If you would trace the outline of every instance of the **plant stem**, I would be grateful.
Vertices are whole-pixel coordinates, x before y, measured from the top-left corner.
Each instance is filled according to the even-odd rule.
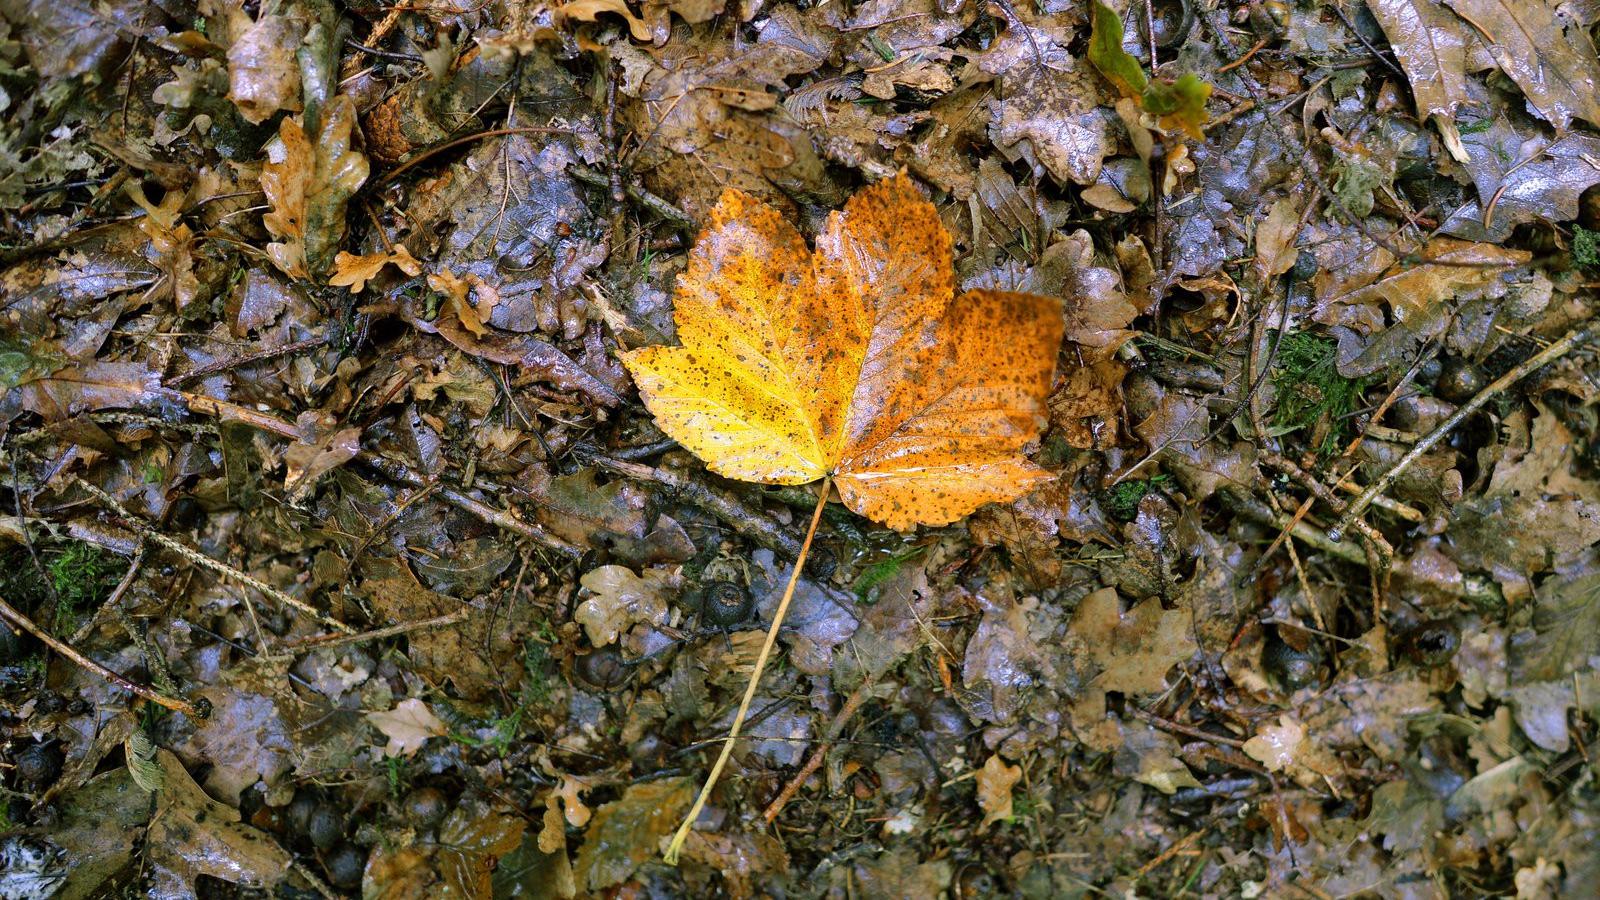
[[[676,865],[682,848],[694,824],[704,807],[730,757],[735,742],[755,696],[758,686],[792,599],[831,489],[831,475],[823,479],[816,506],[784,592],[776,610],[722,749],[689,813],[679,826],[664,856],[666,863]]]

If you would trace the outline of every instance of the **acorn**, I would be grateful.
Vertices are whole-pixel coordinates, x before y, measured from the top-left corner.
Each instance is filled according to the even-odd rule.
[[[1435,382],[1435,393],[1443,399],[1458,404],[1466,402],[1481,392],[1488,382],[1482,369],[1469,361],[1458,357],[1451,357],[1442,361],[1439,374]]]
[[[620,687],[628,678],[628,667],[618,649],[607,646],[575,659],[574,668],[577,674],[585,683],[599,690],[610,691]]]
[[[326,851],[334,846],[344,835],[344,819],[330,803],[319,803],[312,809],[308,818],[306,832],[312,844],[320,850]]]
[[[360,887],[367,859],[366,851],[349,843],[342,843],[324,861],[324,870],[329,880],[335,887],[345,890],[352,890]]]
[[[291,834],[304,834],[307,830],[312,813],[318,805],[318,799],[315,792],[311,789],[302,787],[296,791],[284,814],[288,829]]]
[[[33,744],[20,751],[14,759],[14,772],[18,780],[23,783],[41,787],[53,783],[60,773],[63,761],[62,755],[54,744]]]
[[[1444,665],[1452,659],[1460,645],[1459,629],[1450,620],[1437,620],[1417,625],[1404,633],[1400,641],[1400,651],[1416,665],[1426,668],[1436,668]]]
[[[449,809],[448,799],[442,790],[432,787],[422,787],[411,790],[403,799],[402,804],[403,812],[419,830],[430,830],[444,819]]]
[[[1263,664],[1268,674],[1276,680],[1285,691],[1292,692],[1318,683],[1321,664],[1321,654],[1316,644],[1309,644],[1305,650],[1298,650],[1282,639],[1275,636],[1267,640],[1262,652]]]
[[[824,582],[830,579],[838,569],[838,556],[829,547],[817,546],[812,549],[806,563],[805,570],[806,576],[811,580],[817,582]]]
[[[747,588],[730,581],[714,581],[706,584],[701,591],[701,615],[706,622],[718,627],[728,627],[741,624],[748,620],[754,609],[754,602]]]

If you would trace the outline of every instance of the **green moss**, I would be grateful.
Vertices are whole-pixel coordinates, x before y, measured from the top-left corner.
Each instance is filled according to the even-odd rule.
[[[1127,522],[1136,518],[1140,501],[1147,495],[1152,488],[1167,479],[1167,475],[1157,475],[1150,479],[1123,480],[1105,492],[1102,499],[1102,505],[1106,513],[1115,520]]]
[[[1284,336],[1278,351],[1273,379],[1277,394],[1277,401],[1271,417],[1272,433],[1279,436],[1309,429],[1316,451],[1325,455],[1337,452],[1349,439],[1352,427],[1351,414],[1361,406],[1364,393],[1371,381],[1365,379],[1348,379],[1338,373],[1336,367],[1336,345],[1333,340],[1309,333],[1302,332]]]
[[[20,609],[31,614],[40,625],[57,634],[69,633],[76,628],[84,614],[95,607],[107,597],[126,571],[127,563],[118,556],[93,545],[81,543],[35,546],[39,561],[37,565],[25,548],[14,548],[0,556],[4,574],[0,576],[0,593]]]
[[[1600,231],[1589,230],[1581,226],[1574,226],[1572,241],[1572,256],[1575,264],[1589,268],[1600,268]]]

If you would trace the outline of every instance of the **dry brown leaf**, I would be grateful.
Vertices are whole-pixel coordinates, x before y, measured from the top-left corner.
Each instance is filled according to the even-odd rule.
[[[270,889],[287,874],[292,858],[265,833],[241,822],[238,810],[211,799],[191,777],[177,757],[169,750],[158,749],[156,759],[163,773],[162,785],[145,839],[150,854],[152,895],[167,897],[195,897],[197,878],[206,875],[248,888]]]
[[[1256,256],[1254,262],[1257,273],[1263,284],[1271,283],[1273,279],[1289,270],[1294,264],[1299,251],[1295,245],[1298,230],[1299,214],[1293,201],[1288,198],[1281,198],[1273,204],[1267,216],[1258,227],[1256,233]]]
[[[447,268],[438,273],[428,275],[427,281],[430,287],[439,292],[445,297],[447,308],[463,326],[476,337],[481,338],[489,333],[488,327],[483,323],[485,318],[469,299],[475,276],[469,274],[465,279],[457,276]]]
[[[301,77],[295,53],[305,35],[305,23],[299,18],[281,15],[267,15],[252,23],[240,5],[231,9],[236,26],[246,26],[227,52],[229,83],[228,99],[235,104],[241,117],[253,124],[260,124],[282,110],[300,111]]]
[[[449,730],[424,701],[416,698],[409,698],[402,701],[391,711],[367,713],[368,721],[389,739],[384,751],[385,756],[412,756],[431,738],[442,736]]]
[[[992,823],[1009,818],[1013,815],[1013,786],[1021,779],[1022,767],[1006,764],[999,754],[992,754],[977,774],[977,801],[985,816],[978,827],[980,831],[986,830]]]
[[[627,22],[630,33],[635,40],[647,42],[653,38],[649,26],[629,9],[623,0],[574,0],[557,8],[558,15],[574,20],[592,22],[597,21],[601,13],[613,13],[620,16]]]
[[[360,293],[368,282],[376,277],[385,265],[393,265],[409,276],[420,275],[422,266],[404,245],[397,245],[392,251],[361,255],[357,255],[342,251],[338,252],[335,258],[333,271],[328,280],[329,285],[348,287],[352,294]]]

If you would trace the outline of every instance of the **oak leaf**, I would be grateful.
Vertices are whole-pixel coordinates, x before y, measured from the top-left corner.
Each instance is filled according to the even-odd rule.
[[[348,201],[369,175],[369,161],[356,147],[356,107],[349,98],[341,95],[328,102],[322,111],[320,130],[308,135],[300,117],[286,117],[280,123],[278,139],[267,146],[269,159],[262,169],[261,187],[272,209],[262,217],[265,229],[278,240],[266,246],[268,256],[283,273],[297,279],[321,274],[331,263],[345,230],[344,219]]]
[[[399,245],[391,251],[360,255],[339,251],[335,257],[333,271],[328,280],[329,285],[348,287],[352,294],[358,294],[364,289],[367,282],[377,277],[385,265],[391,264],[412,277],[421,273],[421,264],[404,245]]]
[[[655,346],[623,355],[646,404],[664,431],[726,477],[772,484],[802,484],[830,475],[849,509],[896,529],[953,522],[985,503],[1014,500],[1048,476],[1018,452],[1040,432],[1063,328],[1061,303],[1050,297],[985,290],[955,294],[951,242],[934,209],[902,174],[864,189],[828,219],[813,253],[782,214],[735,190],[723,194],[678,281],[674,312],[681,347]]]

